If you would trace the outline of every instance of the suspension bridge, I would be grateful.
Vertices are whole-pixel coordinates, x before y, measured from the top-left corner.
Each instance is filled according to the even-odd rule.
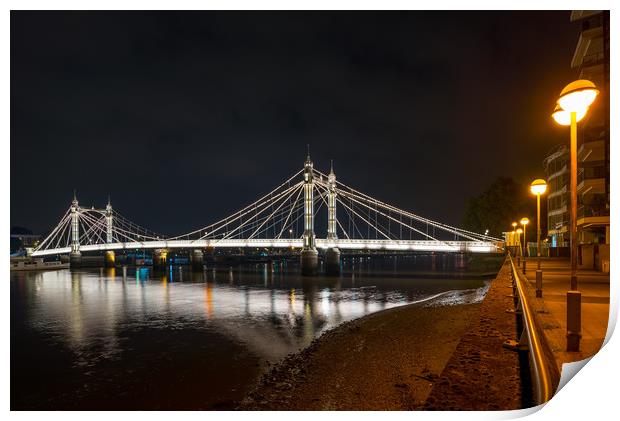
[[[34,257],[69,254],[72,265],[79,265],[83,252],[106,252],[106,259],[114,260],[114,251],[153,249],[154,262],[165,261],[167,252],[174,249],[191,249],[193,259],[202,262],[203,250],[221,248],[300,248],[302,271],[309,274],[314,273],[318,266],[318,250],[323,250],[327,271],[338,272],[340,267],[340,250],[366,250],[417,251],[459,253],[489,253],[501,250],[503,245],[500,239],[466,230],[429,219],[378,200],[338,181],[332,166],[328,175],[316,169],[308,154],[304,167],[265,195],[234,213],[209,225],[185,234],[174,236],[164,236],[136,224],[114,210],[109,200],[105,209],[81,207],[75,195],[71,204],[57,225],[32,253]],[[316,220],[324,219],[325,238],[317,238],[315,229],[322,225]],[[321,214],[323,207],[328,212]]]

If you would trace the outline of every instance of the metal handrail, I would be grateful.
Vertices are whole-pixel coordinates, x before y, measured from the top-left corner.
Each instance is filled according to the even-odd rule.
[[[530,305],[528,295],[525,290],[522,280],[524,277],[517,268],[510,254],[508,254],[513,274],[513,278],[517,289],[521,306],[524,329],[524,333],[526,336],[531,370],[536,403],[541,404],[545,403],[552,398],[559,383],[560,375],[553,355]]]

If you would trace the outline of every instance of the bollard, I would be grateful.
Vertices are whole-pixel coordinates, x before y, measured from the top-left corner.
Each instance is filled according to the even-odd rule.
[[[536,273],[536,296],[537,298],[541,298],[542,296],[542,272],[541,270],[537,270]]]
[[[578,291],[571,290],[567,292],[567,352],[578,352],[580,348],[581,330],[581,292]]]

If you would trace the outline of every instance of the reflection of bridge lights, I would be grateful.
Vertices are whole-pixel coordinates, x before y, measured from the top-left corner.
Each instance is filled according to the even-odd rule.
[[[211,286],[208,282],[206,285],[206,302],[207,318],[211,318],[213,314],[213,303],[212,288]]]
[[[146,267],[141,267],[136,269],[136,279],[142,281],[148,280],[149,274],[149,269]]]
[[[322,298],[321,296],[322,311],[325,316],[329,315],[330,308],[329,297],[330,293],[329,289],[325,288],[327,289],[322,290],[321,294]]]

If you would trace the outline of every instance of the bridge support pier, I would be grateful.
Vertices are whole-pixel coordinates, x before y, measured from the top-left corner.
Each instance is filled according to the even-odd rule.
[[[318,251],[315,249],[309,249],[302,249],[301,254],[301,267],[302,275],[309,276],[316,275],[318,270]]]
[[[82,263],[82,255],[80,251],[74,251],[70,253],[69,260],[70,264],[70,268],[77,268],[81,267]]]
[[[328,248],[325,254],[325,269],[327,275],[340,275],[341,270],[340,253],[339,248]]]
[[[468,263],[468,261],[467,254],[463,253],[459,253],[455,255],[455,266],[457,270],[462,270],[467,269]]]
[[[104,266],[109,268],[111,267],[115,267],[115,252],[113,251],[106,251],[104,255]]]
[[[196,249],[191,252],[190,257],[191,266],[194,271],[201,271],[203,270],[204,260],[204,256],[203,251],[199,249]]]
[[[152,255],[153,265],[153,269],[165,269],[165,268],[167,264],[167,250],[154,250]]]

